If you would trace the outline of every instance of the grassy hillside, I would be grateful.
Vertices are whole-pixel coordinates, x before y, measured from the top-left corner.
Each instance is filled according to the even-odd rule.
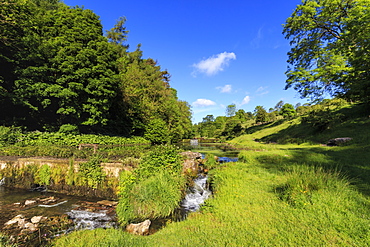
[[[334,124],[327,130],[318,132],[312,126],[297,119],[258,126],[248,129],[248,133],[233,140],[233,143],[249,147],[250,151],[242,151],[239,156],[240,161],[236,163],[228,163],[221,165],[210,172],[212,186],[214,190],[213,197],[207,201],[200,212],[192,213],[186,221],[169,223],[165,228],[150,236],[134,236],[120,230],[101,230],[75,232],[54,242],[56,246],[367,246],[370,241],[370,162],[370,121],[359,105],[351,108],[342,108],[341,112],[347,112],[346,119]],[[322,145],[333,137],[353,137],[352,141],[342,146],[329,147]]]

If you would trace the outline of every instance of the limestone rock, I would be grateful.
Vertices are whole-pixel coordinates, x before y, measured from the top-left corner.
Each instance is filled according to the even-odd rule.
[[[15,216],[15,217],[4,224],[4,225],[8,226],[6,225],[11,225],[17,223],[21,220],[23,219],[24,221],[24,216],[22,215],[19,215]]]
[[[27,206],[32,205],[36,203],[36,201],[34,200],[27,200],[24,202],[25,206]]]
[[[344,137],[340,138],[335,138],[328,141],[327,145],[330,146],[337,146],[341,144],[352,140],[352,138],[348,137]]]
[[[194,174],[194,175],[198,173],[199,168],[199,164],[196,160],[192,159],[188,159],[184,161],[183,166],[183,172],[186,173]]]
[[[32,223],[29,222],[23,225],[25,226],[23,228],[29,229],[31,231],[36,231],[37,229],[36,225]]]
[[[31,218],[31,223],[35,224],[39,223],[44,220],[48,218],[47,217],[39,216],[35,216]]]
[[[126,230],[130,233],[138,235],[148,235],[149,231],[149,229],[151,222],[150,220],[144,220],[146,221],[136,224],[129,224],[126,228]]]
[[[201,153],[196,152],[186,151],[187,152],[182,152],[181,155],[189,159],[201,159],[202,157]]]
[[[98,204],[110,207],[116,206],[118,203],[119,202],[104,200],[96,202],[98,203]]]

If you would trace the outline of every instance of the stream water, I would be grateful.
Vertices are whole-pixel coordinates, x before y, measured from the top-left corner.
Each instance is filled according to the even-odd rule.
[[[56,217],[54,216],[68,215],[73,220],[75,225],[69,229],[66,229],[66,233],[76,229],[85,229],[104,228],[115,227],[116,223],[114,214],[105,210],[97,208],[97,211],[92,212],[91,207],[83,207],[87,210],[78,210],[87,203],[85,201],[94,202],[100,201],[98,198],[88,199],[83,197],[73,196],[48,192],[42,192],[23,190],[11,188],[0,187],[0,226],[14,217],[21,214],[26,218],[32,218],[33,216]],[[58,202],[50,205],[46,205],[40,202],[47,200],[45,199],[52,198]],[[32,206],[25,206],[25,202],[37,201]]]
[[[87,198],[54,193],[23,190],[3,187],[0,185],[0,230],[6,222],[21,214],[26,218],[30,219],[34,216],[54,217],[59,216],[66,215],[73,220],[73,226],[63,230],[63,234],[76,230],[85,229],[108,228],[117,227],[117,222],[114,207],[106,207],[98,204],[99,198]],[[194,181],[193,186],[188,189],[185,198],[181,201],[175,221],[186,219],[188,213],[197,211],[201,206],[209,197],[212,194],[207,185],[207,175],[199,175]],[[235,161],[236,160],[229,157],[236,157],[235,153],[225,155],[223,162]],[[50,205],[44,205],[44,201],[54,197],[56,202]],[[37,201],[31,206],[26,206],[26,201]]]
[[[189,188],[185,197],[181,203],[181,208],[186,212],[194,212],[198,210],[205,201],[211,195],[211,191],[208,188],[207,183],[207,179],[208,177],[204,175],[200,175],[194,180],[194,184],[193,187]]]

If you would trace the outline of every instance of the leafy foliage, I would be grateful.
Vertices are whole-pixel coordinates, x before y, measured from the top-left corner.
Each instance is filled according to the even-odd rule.
[[[283,105],[280,111],[280,114],[286,119],[290,119],[294,117],[296,113],[296,111],[293,105],[288,103],[287,103]]]
[[[367,34],[370,27],[368,19],[369,13],[370,1],[366,0],[353,0],[347,1],[325,0],[307,0],[297,7],[291,16],[287,19],[283,32],[290,41],[292,47],[288,55],[289,57],[288,62],[290,66],[286,72],[287,76],[286,89],[292,87],[297,90],[304,97],[320,98],[327,93],[332,96],[336,96],[345,97],[362,101],[369,101],[369,76],[368,72],[369,64],[367,58],[368,38]]]
[[[106,175],[105,174],[101,166],[101,159],[98,157],[94,157],[87,162],[85,163],[81,163],[79,166],[79,172],[82,176],[82,180],[89,186],[94,187],[92,188],[97,188],[100,183],[104,180]]]
[[[167,129],[166,128],[166,124],[163,120],[159,119],[154,119],[149,122],[147,128],[146,126],[146,131],[144,135],[144,138],[151,141],[151,143],[156,144],[161,144],[168,143],[169,141],[169,133]]]
[[[148,152],[144,155],[137,171],[138,177],[148,177],[157,172],[163,170],[167,170],[174,175],[178,175],[182,167],[181,162],[182,158],[179,152],[178,147],[170,145],[158,145],[152,150]]]
[[[107,37],[103,36],[101,23],[98,16],[90,10],[77,7],[70,7],[56,0],[5,0],[0,5],[0,106],[3,111],[0,117],[0,124],[8,125],[23,126],[30,130],[57,131],[68,133],[96,133],[143,136],[151,119],[160,119],[164,121],[168,137],[174,141],[187,137],[191,130],[191,117],[190,106],[185,102],[177,99],[176,91],[169,86],[170,73],[162,70],[153,59],[143,59],[139,48],[133,52],[128,52],[126,22],[125,18],[121,17],[113,28],[107,32]]]
[[[37,182],[42,185],[48,185],[50,184],[51,172],[50,166],[46,164],[45,164],[41,166],[41,167],[38,171],[37,178]]]

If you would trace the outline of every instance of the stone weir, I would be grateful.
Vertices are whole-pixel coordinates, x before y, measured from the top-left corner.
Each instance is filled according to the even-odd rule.
[[[0,156],[0,170],[7,168],[9,166],[17,167],[18,168],[22,168],[28,165],[36,164],[37,165],[48,165],[50,168],[62,166],[68,169],[70,163],[70,159],[57,158],[43,157],[24,157],[4,156]],[[132,170],[132,167],[119,162],[110,162],[108,163],[101,163],[103,170],[107,175],[115,177],[119,177],[119,173],[123,170]],[[79,164],[87,162],[87,160],[79,159],[75,159],[73,162],[75,171],[78,171]]]
[[[44,157],[20,157],[0,156],[0,179],[3,186],[23,189],[46,190],[66,194],[93,197],[99,197],[104,198],[117,199],[119,187],[119,176],[122,171],[132,171],[135,165],[118,162],[101,163],[101,178],[92,177],[89,181],[85,176],[96,176],[96,170],[91,172],[87,175],[80,172],[80,165],[89,161],[80,159],[68,159]],[[201,154],[192,152],[185,152],[181,154],[184,156],[183,171],[187,176],[195,176],[203,166],[199,166],[201,162]],[[46,187],[41,181],[46,176],[49,183]],[[40,168],[46,165],[51,168],[44,172]]]
[[[0,158],[0,179],[3,179],[3,186],[24,189],[38,190],[41,191],[46,190],[64,194],[92,197],[99,197],[103,198],[116,199],[119,185],[119,172],[133,170],[132,166],[117,162],[107,163],[101,163],[100,177],[91,178],[87,179],[79,170],[80,164],[88,162],[87,160],[80,160],[40,157],[10,157],[4,156]],[[46,187],[42,182],[42,176],[47,177],[49,182]],[[41,169],[47,165],[51,169],[45,169],[44,174]],[[94,170],[90,173],[94,174]]]

